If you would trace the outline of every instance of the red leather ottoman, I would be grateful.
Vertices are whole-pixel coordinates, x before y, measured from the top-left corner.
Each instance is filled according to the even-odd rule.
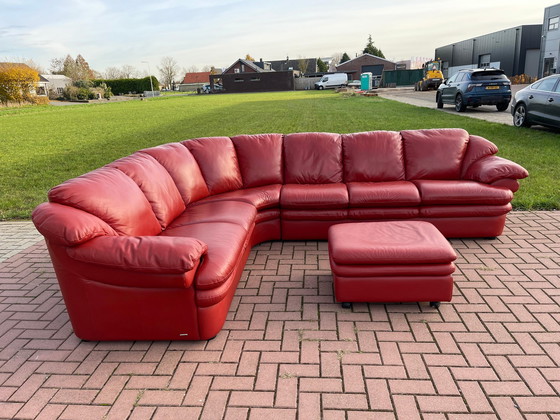
[[[452,297],[453,283],[452,274],[455,269],[453,262],[456,258],[454,250],[442,234],[431,223],[419,221],[397,221],[391,222],[346,223],[331,226],[328,233],[329,257],[334,279],[335,300],[343,303],[343,307],[350,307],[350,302],[416,302],[429,301],[431,306],[439,307],[439,301],[450,301]]]

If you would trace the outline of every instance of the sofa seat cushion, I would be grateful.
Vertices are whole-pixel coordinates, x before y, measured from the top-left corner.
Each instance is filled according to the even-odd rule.
[[[348,218],[348,209],[339,209],[327,210],[323,209],[319,210],[299,210],[281,209],[281,220],[300,221],[323,221],[344,220]]]
[[[408,181],[393,181],[391,182],[352,182],[347,184],[350,206],[351,208],[360,207],[392,207],[415,206],[421,204],[420,195],[416,186],[412,183]]]
[[[237,190],[211,196],[192,204],[196,206],[204,203],[222,201],[235,201],[248,203],[253,205],[259,210],[269,208],[278,208],[280,199],[281,184],[274,184],[272,185]]]
[[[209,247],[207,253],[204,257],[196,275],[194,281],[195,288],[206,290],[215,288],[226,282],[233,272],[239,259],[241,257],[247,241],[249,233],[241,226],[235,223],[217,222],[208,222],[206,223],[196,223],[187,225],[164,231],[161,235],[166,236],[193,237],[203,242]]]
[[[256,216],[256,210],[254,206],[250,204],[238,201],[216,201],[197,204],[188,206],[186,210],[169,225],[166,231],[172,235],[174,230],[181,227],[198,223],[206,223],[215,222],[232,223],[240,226],[246,231],[252,229]]]
[[[467,218],[472,217],[491,217],[504,215],[511,211],[512,207],[511,203],[501,205],[440,205],[424,206],[419,209],[420,217],[454,218],[463,217]]]
[[[383,265],[448,264],[456,259],[456,255],[453,249],[446,239],[431,223],[416,221],[400,221],[396,222],[380,222],[352,223],[332,226],[329,232],[329,251],[330,257],[337,265]]]
[[[282,187],[280,199],[280,205],[283,209],[306,210],[333,209],[339,209],[348,208],[349,203],[347,185],[340,183],[334,183],[332,184],[287,184]]]
[[[385,208],[377,207],[375,208],[350,208],[348,211],[348,217],[352,220],[359,220],[364,221],[368,220],[389,219],[412,219],[418,217],[420,214],[420,207],[389,207]]]
[[[332,271],[338,276],[347,277],[380,277],[403,276],[447,276],[452,274],[455,270],[455,266],[452,262],[437,264],[406,264],[384,265],[339,265],[332,261],[331,266]]]
[[[474,181],[456,180],[447,181],[435,180],[415,180],[414,183],[420,192],[421,199],[423,205],[444,204],[448,205],[459,204],[472,204],[495,205],[501,205],[509,203],[513,198],[513,194],[511,190],[503,187],[492,186]]]

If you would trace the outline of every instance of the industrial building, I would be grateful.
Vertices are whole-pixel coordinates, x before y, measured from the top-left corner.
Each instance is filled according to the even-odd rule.
[[[560,44],[560,4],[559,4],[545,8],[544,17],[542,28],[542,38],[539,63],[539,77],[544,77],[558,72],[558,64]]]
[[[444,77],[449,77],[462,69],[491,67],[503,69],[508,76],[512,76],[524,74],[534,77],[539,76],[539,60],[541,44],[542,24],[523,25],[503,30],[436,48],[435,57],[441,59]],[[558,55],[558,37],[556,43],[556,55]]]

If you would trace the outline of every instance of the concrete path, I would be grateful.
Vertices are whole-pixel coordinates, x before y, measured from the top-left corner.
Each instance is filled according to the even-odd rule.
[[[346,310],[334,302],[326,242],[271,242],[258,245],[252,251],[223,330],[210,342],[83,342],[74,336],[44,243],[35,239],[30,222],[0,223],[0,237],[11,236],[12,241],[2,241],[1,248],[24,249],[0,263],[0,418],[36,419],[349,419],[446,419],[554,420],[560,417],[560,212],[511,212],[504,235],[494,240],[451,240],[458,256],[453,301],[435,310],[425,304],[357,304]]]
[[[436,95],[435,91],[418,92],[414,91],[413,87],[390,89],[387,88],[378,90],[379,96],[389,99],[394,100],[416,106],[431,108],[437,110],[435,99]],[[468,107],[466,111],[462,113],[455,112],[453,105],[444,105],[444,108],[438,111],[445,112],[468,117],[481,119],[492,122],[501,123],[509,125],[513,125],[512,115],[509,110],[498,112],[495,106],[483,106],[476,108]],[[512,85],[512,94],[525,87],[527,85]]]

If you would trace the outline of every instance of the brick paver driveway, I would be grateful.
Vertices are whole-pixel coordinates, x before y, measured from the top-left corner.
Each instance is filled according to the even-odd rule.
[[[453,303],[443,303],[439,311],[422,304],[357,304],[349,311],[334,303],[326,242],[270,242],[254,247],[223,331],[211,342],[82,342],[73,335],[44,244],[39,242],[0,262],[0,418],[124,419],[376,419],[560,419],[560,212],[513,212],[509,217],[504,235],[494,240],[451,240],[459,255]],[[30,224],[20,225],[22,241],[29,240]],[[4,236],[5,224],[0,224],[0,239]]]

